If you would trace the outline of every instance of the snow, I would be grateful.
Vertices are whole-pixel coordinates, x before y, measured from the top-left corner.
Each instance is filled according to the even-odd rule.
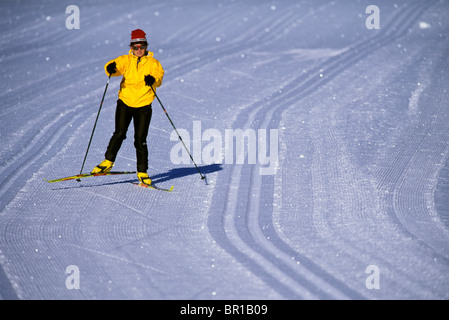
[[[79,29],[66,27],[68,2],[52,1],[2,1],[0,28],[1,101],[0,120],[0,299],[435,299],[449,299],[449,120],[448,1],[375,1],[380,10],[380,30],[365,28],[367,1],[288,0],[284,1],[176,0],[162,1],[77,1],[80,15]],[[48,184],[45,180],[79,173],[107,79],[103,71],[104,63],[127,52],[130,32],[137,27],[147,31],[151,49],[166,71],[164,82],[157,92],[177,128],[190,137],[187,142],[209,184],[203,182],[193,165],[174,161],[176,143],[171,125],[156,100],[153,104],[153,117],[149,133],[150,175],[159,187],[176,187],[172,193],[135,187],[135,175],[102,177]],[[114,113],[120,79],[111,80],[86,163],[86,171],[101,162],[114,126]],[[132,125],[115,164],[115,170],[136,170]],[[235,140],[235,149],[226,149],[228,132],[256,134],[245,150],[243,163]],[[266,151],[249,161],[253,147]],[[279,140],[270,139],[269,132],[276,132]],[[216,154],[232,155],[225,161]]]

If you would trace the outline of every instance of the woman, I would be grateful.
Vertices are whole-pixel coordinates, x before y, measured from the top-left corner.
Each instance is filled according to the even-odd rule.
[[[159,61],[154,58],[152,52],[147,51],[148,44],[145,32],[139,29],[132,31],[131,35],[130,50],[128,55],[124,55],[108,62],[105,66],[106,74],[112,76],[123,76],[120,87],[115,116],[115,130],[107,148],[105,155],[105,160],[93,169],[91,173],[98,173],[109,172],[113,166],[118,152],[123,142],[126,138],[126,134],[131,121],[133,120],[135,133],[134,140],[134,144],[136,149],[137,165],[137,175],[140,183],[151,185],[151,180],[147,174],[148,166],[148,150],[146,141],[152,114],[152,109],[151,104],[155,96],[153,90],[161,85],[164,75],[164,71]]]

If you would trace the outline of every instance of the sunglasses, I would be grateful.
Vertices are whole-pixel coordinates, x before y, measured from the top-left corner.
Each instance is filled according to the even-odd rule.
[[[133,48],[131,49],[138,51],[136,50],[142,49],[144,50],[148,47],[145,45],[134,45],[130,47]]]

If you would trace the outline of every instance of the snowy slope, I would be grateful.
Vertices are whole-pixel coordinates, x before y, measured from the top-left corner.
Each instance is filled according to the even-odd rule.
[[[448,24],[449,4],[445,1],[375,1],[380,10],[380,30],[367,30],[365,22],[370,1],[279,0],[219,1],[206,0],[168,1],[77,1],[80,12],[80,29],[66,29],[68,1],[7,1],[0,3],[0,63],[1,67],[0,152],[0,299],[449,299],[449,217],[448,192],[449,127]],[[159,186],[176,186],[172,194],[133,186],[136,176],[105,177],[49,184],[45,180],[79,173],[107,79],[103,71],[104,63],[126,52],[131,29],[144,28],[150,40],[150,48],[166,70],[164,82],[158,93],[175,125],[192,139],[191,150],[208,180],[207,186],[191,164],[175,163],[173,151],[178,142],[170,139],[173,130],[157,102],[153,102],[153,115],[148,142],[150,153],[150,175]],[[278,148],[270,147],[266,154],[278,155],[272,162],[272,174],[260,175],[269,165],[256,158],[256,164],[250,163],[251,148],[243,164],[237,162],[238,155],[216,164],[204,160],[211,142],[203,133],[218,133],[223,147],[227,130],[247,130],[278,130]],[[86,172],[101,161],[113,129],[115,104],[120,80],[112,78],[86,164]],[[132,125],[116,162],[116,170],[136,170]],[[68,266],[77,266],[80,289],[67,289]],[[373,277],[371,265],[378,271],[379,288],[368,289]],[[198,128],[203,141],[194,138]]]

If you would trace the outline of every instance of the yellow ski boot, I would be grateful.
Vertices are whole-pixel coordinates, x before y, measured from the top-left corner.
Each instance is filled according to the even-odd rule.
[[[105,173],[110,172],[114,164],[115,163],[110,161],[106,159],[103,161],[91,171],[92,174]]]
[[[151,186],[152,180],[151,180],[146,172],[138,172],[137,175],[138,178],[140,183],[143,184]]]

